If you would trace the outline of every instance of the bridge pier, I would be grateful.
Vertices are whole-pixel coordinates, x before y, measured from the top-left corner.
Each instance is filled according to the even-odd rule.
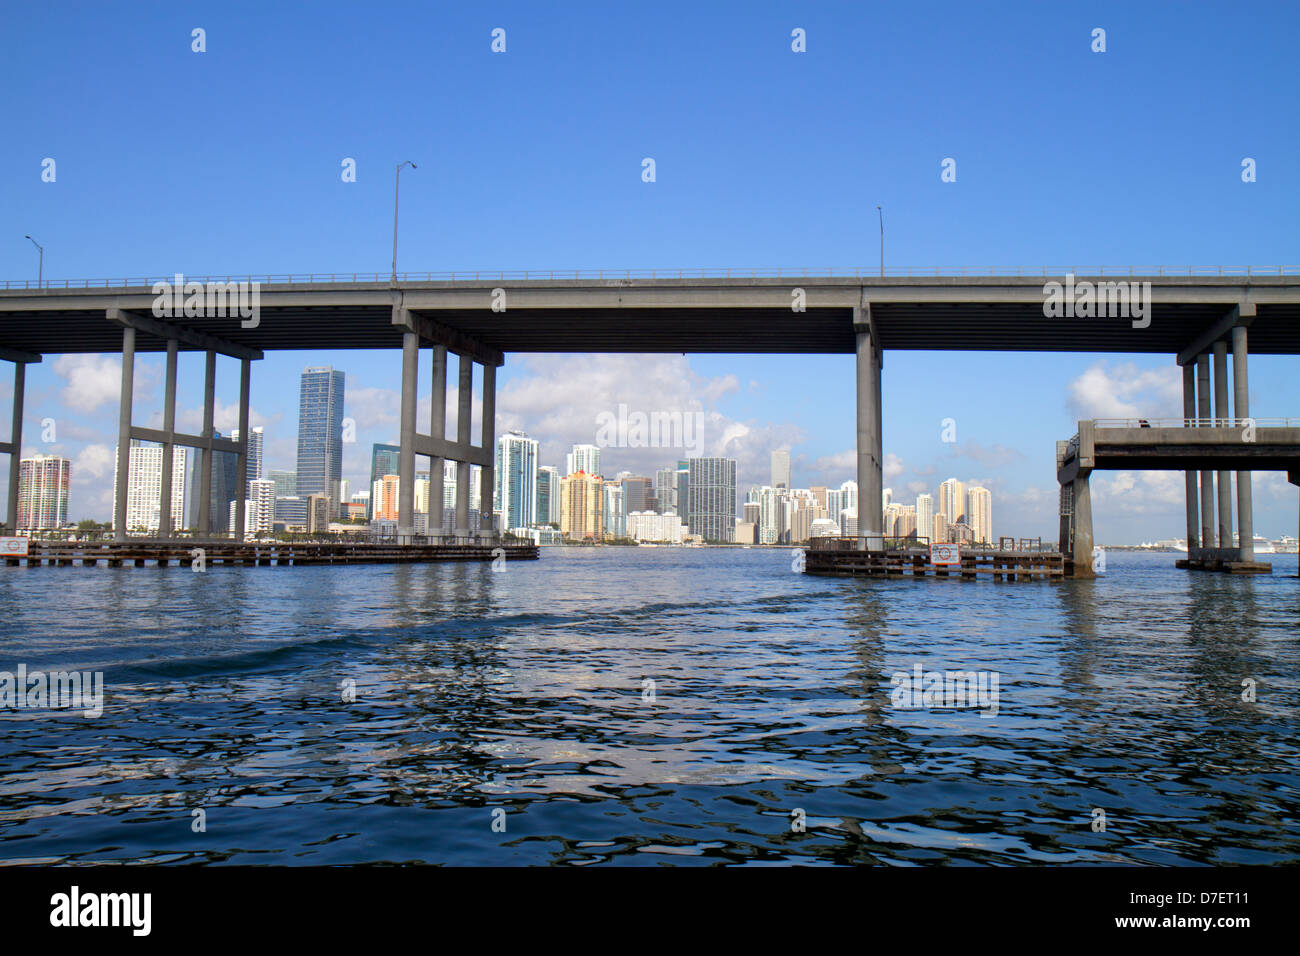
[[[1196,471],[1185,471],[1186,525],[1186,538],[1188,550],[1200,547],[1199,494],[1198,476]],[[1183,392],[1183,414],[1185,427],[1192,427],[1191,423],[1197,418],[1196,391],[1196,368],[1190,363],[1182,366]]]
[[[865,550],[879,550],[883,548],[883,449],[881,391],[881,373],[883,366],[883,356],[869,303],[864,299],[860,306],[855,306],[853,316],[856,338],[857,458],[858,508],[857,531],[859,548]]]
[[[1213,345],[1214,401],[1214,411],[1217,425],[1226,425],[1232,416],[1228,404],[1227,342],[1221,340]],[[1231,471],[1221,469],[1217,473],[1218,540],[1220,549],[1233,547],[1233,519]]]
[[[454,330],[412,313],[398,301],[393,304],[392,323],[403,330],[403,348],[399,453],[398,514],[398,539],[408,541],[414,533],[415,457],[419,455],[430,459],[429,512],[427,535],[444,537],[444,461],[455,461],[457,470],[454,535],[462,543],[472,538],[495,540],[491,517],[494,476],[495,371],[504,361],[502,354]],[[419,351],[422,340],[433,344],[431,413],[430,434],[421,436],[416,428]],[[446,439],[446,390],[448,354],[457,354],[459,362],[455,441]],[[487,503],[488,523],[481,528],[469,527],[470,467],[474,464],[480,465],[480,498]],[[479,447],[470,443],[474,362],[483,364],[482,425]]]
[[[235,453],[238,459],[236,534],[242,538],[247,483],[246,476],[251,361],[263,358],[261,351],[151,317],[127,312],[115,306],[107,309],[104,318],[122,327],[122,368],[113,517],[114,541],[126,541],[128,529],[126,523],[130,470],[130,449],[132,441],[146,441],[163,446],[159,493],[159,537],[171,537],[174,517],[171,508],[172,477],[175,444],[193,448],[200,456],[199,522],[196,531],[203,537],[211,531],[211,479],[215,452]],[[133,384],[137,331],[165,340],[167,352],[162,430],[132,425]],[[175,433],[176,366],[180,343],[205,351],[204,418],[200,436]],[[217,353],[241,360],[239,411],[240,441],[214,438],[215,369]]]
[[[1247,362],[1247,328],[1239,323],[1232,328],[1234,407],[1235,416],[1238,420],[1249,418],[1249,400]],[[1253,509],[1251,479],[1251,471],[1237,471],[1237,494],[1239,543],[1242,561],[1254,561],[1253,538]]]
[[[1203,548],[1214,548],[1218,546],[1214,491],[1214,471],[1201,469],[1200,476],[1201,529],[1201,544]],[[1203,353],[1196,358],[1197,374],[1197,426],[1209,425],[1212,416],[1211,407],[1210,374],[1209,353]]]
[[[17,532],[22,441],[22,423],[25,387],[25,370],[27,362],[40,362],[42,356],[8,350],[0,350],[0,357],[12,361],[14,365],[14,381],[10,438],[9,442],[0,443],[0,454],[9,453],[8,495],[6,514],[6,529],[12,534]]]

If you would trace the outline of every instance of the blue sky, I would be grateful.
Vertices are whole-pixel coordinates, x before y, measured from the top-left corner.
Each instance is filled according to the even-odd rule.
[[[311,7],[229,3],[24,5],[7,10],[0,63],[7,126],[0,161],[0,278],[35,277],[37,236],[49,278],[191,274],[386,271],[391,257],[393,165],[410,158],[421,168],[403,173],[400,268],[414,270],[751,267],[874,269],[880,256],[875,204],[884,205],[887,266],[1299,265],[1300,73],[1293,66],[1298,7],[1286,4],[830,4],[476,5],[312,3]],[[993,487],[995,534],[1055,534],[1054,444],[1087,415],[1178,413],[1173,357],[889,352],[884,379],[887,480],[903,500],[951,475]],[[765,480],[769,450],[791,444],[796,484],[849,478],[854,433],[852,360],[846,356],[672,356],[646,357],[510,356],[500,376],[499,427],[523,427],[543,441],[543,460],[559,465],[569,443],[594,440],[596,414],[626,402],[634,408],[706,412],[706,449],[738,457],[741,485]],[[49,357],[29,375],[25,448],[74,458],[73,517],[107,518],[116,413],[114,357]],[[365,473],[370,443],[395,437],[397,353],[274,354],[254,368],[253,417],[267,428],[269,466],[293,467],[298,373],[309,363],[344,368],[358,441],[345,455],[345,474]],[[1096,480],[1098,538],[1116,543],[1181,533],[1180,475],[1101,475]],[[1252,358],[1252,412],[1259,417],[1300,415],[1293,358]],[[1296,531],[1297,494],[1279,476],[1256,477],[1256,529],[1275,536]],[[143,360],[137,420],[158,409],[161,361]],[[199,358],[182,362],[181,413],[200,404]],[[649,469],[657,457],[607,451],[606,471]],[[238,376],[223,362],[219,402],[234,403]],[[1009,414],[1005,396],[1019,388],[1039,398]],[[958,443],[940,442],[940,422],[956,419]],[[45,417],[59,423],[58,442],[39,441]],[[940,182],[943,158],[957,159],[957,182]],[[492,28],[506,29],[506,53],[490,52]],[[1241,182],[1242,158],[1257,160],[1258,181]],[[656,159],[656,182],[641,182],[642,157]],[[791,52],[793,28],[807,31],[807,53]],[[357,160],[357,182],[341,182],[343,158]],[[1106,53],[1090,51],[1093,28],[1106,29]],[[205,29],[207,52],[191,52],[192,28]],[[41,182],[43,158],[56,159],[57,181]],[[987,383],[953,396],[956,380]]]

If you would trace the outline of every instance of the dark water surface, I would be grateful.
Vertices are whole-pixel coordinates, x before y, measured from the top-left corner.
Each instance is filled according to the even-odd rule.
[[[503,574],[480,565],[266,568],[0,568],[1,668],[103,670],[107,697],[103,717],[35,710],[0,712],[0,862],[122,861],[317,864],[418,861],[456,864],[1267,863],[1294,860],[1300,850],[1300,590],[1294,555],[1273,555],[1274,574],[1255,578],[1175,571],[1173,554],[1110,554],[1104,579],[1053,584],[925,579],[858,581],[795,575],[786,549],[544,549],[541,561],[511,563]],[[891,673],[923,669],[997,671],[1001,682],[997,717],[969,709],[900,709],[891,702]],[[1257,702],[1242,702],[1244,678],[1256,680]],[[192,832],[193,809],[206,813],[206,832]],[[1106,813],[1106,832],[1092,831],[1094,807]],[[807,832],[791,832],[794,810],[803,810]],[[356,702],[343,702],[343,682],[355,681]],[[504,809],[505,833],[492,829],[496,809]]]

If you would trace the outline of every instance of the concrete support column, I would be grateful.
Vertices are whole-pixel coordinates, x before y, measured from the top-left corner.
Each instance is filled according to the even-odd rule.
[[[1197,473],[1188,470],[1185,474],[1186,517],[1186,536],[1188,550],[1200,547],[1199,496]],[[1182,366],[1183,390],[1183,414],[1186,426],[1196,418],[1196,369],[1192,363]]]
[[[1201,530],[1201,548],[1214,548],[1218,546],[1215,515],[1216,505],[1214,490],[1214,472],[1210,470],[1201,470],[1200,475]],[[1198,425],[1206,426],[1212,423],[1209,353],[1204,353],[1197,357],[1197,397]]]
[[[1234,415],[1238,420],[1250,417],[1247,365],[1247,328],[1241,324],[1232,329]],[[1253,540],[1253,509],[1250,471],[1238,471],[1237,476],[1237,494],[1238,528],[1242,561],[1254,561]]]
[[[400,409],[398,508],[398,530],[399,542],[408,540],[414,529],[414,516],[415,443],[419,339],[417,333],[408,331],[403,334],[403,352]]]
[[[480,478],[480,529],[489,538],[495,537],[494,497],[495,489],[495,366],[484,363],[482,376],[481,429],[481,445],[489,455],[489,464],[481,467]]]
[[[446,373],[447,351],[444,345],[435,345],[432,350],[432,386],[430,434],[434,439],[441,440],[446,438]],[[444,458],[432,457],[430,463],[429,516],[429,534],[442,535],[444,528]]]
[[[457,443],[463,446],[469,445],[471,438],[472,384],[473,358],[462,354],[459,358],[459,365],[457,421]],[[470,534],[469,521],[470,463],[466,461],[458,461],[455,516],[455,533],[458,538],[467,538]]]
[[[1092,578],[1096,576],[1093,566],[1093,529],[1090,494],[1090,471],[1082,471],[1072,482],[1073,514],[1073,543],[1072,556],[1074,564],[1074,577],[1079,578]]]
[[[1213,345],[1214,387],[1214,410],[1217,425],[1226,425],[1231,416],[1228,401],[1227,342],[1219,341]],[[1232,548],[1233,540],[1232,490],[1230,472],[1226,470],[1220,470],[1217,474],[1218,539],[1220,548]]]
[[[202,451],[200,479],[198,527],[197,532],[200,536],[205,537],[211,534],[211,485],[213,474],[215,452],[209,446]],[[206,353],[205,371],[204,410],[202,437],[210,441],[214,433],[215,377],[216,353],[209,349]]]
[[[857,329],[857,378],[856,382],[857,418],[858,538],[868,540],[864,547],[879,547],[883,521],[883,477],[880,453],[881,446],[880,375],[877,344],[873,340],[869,329],[859,325]]]
[[[135,330],[132,326],[126,326],[123,330],[123,338],[116,479],[114,509],[114,540],[124,542],[127,538],[126,520],[129,484],[129,472],[133,394]]]
[[[168,338],[165,378],[163,418],[163,428],[166,438],[163,444],[159,507],[160,518],[158,536],[165,539],[173,536],[172,493],[173,489],[174,453],[175,405],[178,350],[178,340]],[[182,514],[181,519],[183,525],[184,518]]]
[[[249,408],[251,361],[244,357],[241,361],[238,417],[240,441],[237,456],[237,481],[235,505],[235,526],[232,530],[236,541],[243,542],[245,534],[246,508],[246,499],[248,491],[248,449],[250,440],[249,423]]]
[[[15,362],[10,440],[12,445],[8,483],[7,528],[12,535],[17,533],[18,506],[19,502],[23,407],[25,386],[25,362]]]

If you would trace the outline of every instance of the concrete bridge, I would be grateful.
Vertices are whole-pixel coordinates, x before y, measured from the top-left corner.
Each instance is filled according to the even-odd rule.
[[[492,537],[489,528],[468,527],[468,476],[471,463],[482,466],[482,494],[491,498],[493,484],[495,372],[508,352],[843,353],[857,355],[857,474],[863,547],[883,530],[881,376],[886,350],[1164,353],[1207,369],[1211,351],[1219,362],[1230,338],[1240,394],[1246,394],[1246,327],[1253,352],[1272,354],[1300,353],[1300,266],[1222,275],[1114,272],[1095,275],[917,275],[881,277],[736,270],[636,273],[464,273],[400,277],[350,276],[184,277],[186,308],[159,317],[160,285],[176,278],[3,283],[0,289],[0,358],[16,363],[13,434],[0,450],[11,454],[8,523],[15,524],[25,364],[52,353],[120,352],[123,358],[117,469],[126,474],[131,438],[162,443],[166,475],[175,444],[238,454],[238,474],[247,473],[244,443],[213,438],[215,357],[220,353],[240,360],[239,435],[248,435],[249,364],[274,349],[402,349],[399,534],[412,532],[415,456],[430,457],[431,501],[442,498],[440,458],[459,465],[454,544]],[[167,352],[163,429],[142,428],[131,422],[134,354]],[[179,350],[206,352],[204,425],[199,436],[175,431],[176,358]],[[432,435],[417,435],[415,423],[420,350],[431,346]],[[1049,282],[1097,292],[1093,305],[1048,318],[1046,306]],[[242,278],[256,284],[257,316],[242,316],[210,287]],[[440,435],[449,355],[458,355],[459,399],[454,436]],[[1150,305],[1144,318],[1114,313],[1117,285],[1146,286]],[[469,432],[473,364],[483,365],[483,427],[477,444]],[[114,526],[125,535],[126,481],[121,481],[115,506]],[[200,488],[201,524],[207,521],[211,455]],[[163,528],[170,528],[170,495],[162,494]],[[244,500],[238,497],[236,527],[243,527]],[[1248,417],[1241,400],[1235,418]]]

